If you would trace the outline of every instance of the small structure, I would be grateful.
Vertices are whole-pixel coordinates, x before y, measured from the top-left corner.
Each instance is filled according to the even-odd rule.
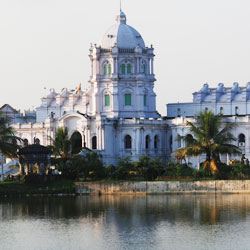
[[[38,164],[38,169],[37,173],[41,175],[43,175],[47,172],[45,171],[50,168],[50,160],[52,152],[49,148],[46,147],[38,144],[34,144],[25,147],[19,150],[18,154],[19,158],[20,168],[21,175],[27,174],[25,175],[32,174],[34,169],[34,164]]]

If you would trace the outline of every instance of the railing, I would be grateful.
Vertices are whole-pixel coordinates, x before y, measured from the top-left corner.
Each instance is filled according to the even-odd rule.
[[[134,49],[125,49],[119,48],[119,53],[134,53],[135,52]]]
[[[103,53],[111,53],[112,51],[112,49],[101,49],[100,52]]]

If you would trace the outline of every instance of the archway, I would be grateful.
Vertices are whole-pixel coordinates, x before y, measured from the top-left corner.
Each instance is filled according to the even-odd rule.
[[[81,151],[82,147],[82,137],[80,133],[76,131],[76,132],[73,133],[71,137],[72,150],[72,154],[77,154]]]

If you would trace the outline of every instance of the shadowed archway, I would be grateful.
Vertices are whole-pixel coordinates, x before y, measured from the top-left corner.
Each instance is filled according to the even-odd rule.
[[[77,154],[81,151],[82,147],[82,137],[80,133],[76,131],[76,132],[73,133],[71,137],[72,149],[72,154]]]

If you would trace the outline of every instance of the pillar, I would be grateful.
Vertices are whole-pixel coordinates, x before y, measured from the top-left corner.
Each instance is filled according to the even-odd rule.
[[[151,62],[151,74],[154,74],[154,59],[152,57]]]

